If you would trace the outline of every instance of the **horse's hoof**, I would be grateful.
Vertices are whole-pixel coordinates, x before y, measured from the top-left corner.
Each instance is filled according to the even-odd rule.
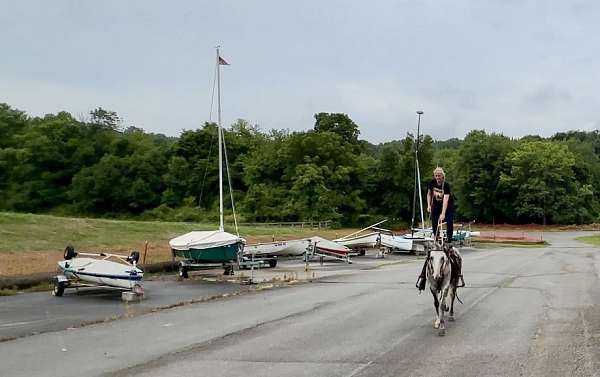
[[[435,320],[434,323],[434,328],[437,329],[438,329],[440,325],[440,321],[439,320]]]
[[[454,315],[453,317],[452,315],[448,317],[448,320],[452,322],[456,321],[455,320]]]
[[[438,331],[438,335],[441,336],[445,336],[446,332],[446,329],[444,328],[440,328]]]

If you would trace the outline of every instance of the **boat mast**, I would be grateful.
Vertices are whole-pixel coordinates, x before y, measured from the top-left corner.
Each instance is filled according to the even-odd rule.
[[[420,121],[423,111],[417,111],[418,117],[418,124],[416,140],[415,145],[415,177],[413,197],[413,203],[411,225],[411,230],[414,235],[414,225],[416,205],[417,195],[417,190],[418,192],[420,206],[419,204],[421,219],[421,228],[424,228],[424,218],[423,209],[421,188],[420,175],[419,163],[418,158],[418,150],[420,138]]]
[[[418,116],[418,122],[417,141],[415,153],[416,163],[416,168],[419,199],[419,203],[421,219],[421,229],[424,229],[425,226],[424,221],[423,203],[422,196],[421,181],[419,163],[418,155],[418,151],[420,139],[420,119],[423,112],[419,111],[417,112]]]
[[[217,46],[216,49],[217,78],[218,104],[218,133],[219,173],[219,200],[220,222],[219,230],[224,232],[223,198],[222,169],[222,142],[221,119],[221,99],[220,76],[220,61],[219,46]]]

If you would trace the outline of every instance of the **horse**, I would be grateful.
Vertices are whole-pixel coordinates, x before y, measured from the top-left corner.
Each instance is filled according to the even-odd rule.
[[[426,275],[429,286],[434,299],[434,305],[436,313],[434,324],[434,328],[438,330],[438,335],[443,336],[446,330],[445,323],[445,312],[449,310],[448,321],[454,321],[454,301],[456,297],[457,282],[458,278],[452,275],[452,262],[450,257],[451,253],[455,253],[456,257],[462,259],[457,249],[451,246],[444,245],[443,250],[431,250],[426,267]],[[447,302],[448,295],[450,298],[450,307],[448,307]]]

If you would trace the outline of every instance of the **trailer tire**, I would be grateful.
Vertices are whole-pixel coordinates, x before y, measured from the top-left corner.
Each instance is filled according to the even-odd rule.
[[[77,256],[77,253],[75,251],[73,246],[69,245],[65,248],[63,255],[65,260],[69,260]]]
[[[179,264],[178,273],[180,278],[186,279],[189,278],[188,269],[187,267],[181,264]]]
[[[268,262],[269,267],[272,268],[276,267],[277,263],[277,259],[270,259]]]
[[[65,289],[65,285],[64,282],[60,282],[56,280],[55,279],[54,285],[53,292],[52,290],[52,295],[56,297],[62,297]]]
[[[132,262],[138,263],[140,255],[141,254],[137,251],[132,251],[130,255],[127,259],[131,262],[134,263]]]

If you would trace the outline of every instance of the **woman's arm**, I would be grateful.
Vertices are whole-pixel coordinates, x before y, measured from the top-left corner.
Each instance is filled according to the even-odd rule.
[[[443,202],[442,211],[440,215],[439,220],[441,223],[445,218],[445,214],[447,209],[449,198],[449,194],[444,194],[443,198]]]
[[[427,195],[427,209],[428,213],[431,213],[432,195],[432,191],[429,189],[428,188]]]

